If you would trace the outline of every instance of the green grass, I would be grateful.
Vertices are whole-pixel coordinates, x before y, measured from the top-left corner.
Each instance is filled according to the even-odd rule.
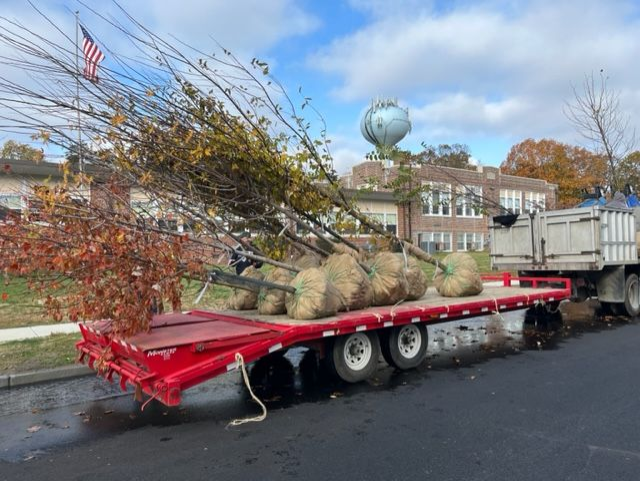
[[[76,358],[75,344],[81,337],[79,333],[75,334],[55,334],[42,338],[8,342],[0,344],[0,375],[5,374],[23,372],[42,369],[53,368],[66,365],[73,364]]]
[[[45,315],[44,300],[40,298],[36,292],[30,290],[27,285],[27,281],[22,278],[13,278],[5,285],[0,285],[0,325],[0,329],[54,323],[53,319]]]
[[[198,304],[195,301],[200,293],[204,285],[202,282],[195,281],[185,282],[182,298],[182,310],[203,309],[223,309],[226,300],[231,292],[231,288],[210,284]]]

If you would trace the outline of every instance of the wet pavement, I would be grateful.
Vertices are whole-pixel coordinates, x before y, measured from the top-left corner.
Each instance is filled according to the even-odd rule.
[[[490,380],[498,367],[506,371],[532,360],[522,354],[533,351],[561,351],[589,334],[635,326],[635,322],[625,318],[603,317],[597,313],[597,303],[561,305],[562,312],[536,320],[522,311],[429,326],[429,346],[427,360],[417,369],[405,372],[395,371],[381,361],[377,375],[366,383],[348,385],[330,378],[312,352],[301,348],[289,350],[284,356],[273,356],[252,365],[252,384],[271,414],[258,430],[267,433],[279,423],[273,420],[303,415],[306,423],[316,415],[315,423],[335,416],[336,401],[353,416],[353,406],[376,405],[375,409],[356,410],[363,424],[381,422],[376,413],[384,403],[415,402],[408,393],[418,393],[427,388],[430,397],[441,398],[434,381],[451,383]],[[0,469],[0,479],[12,479],[13,471],[29,473],[29,463],[52,462],[66,453],[87,449],[92,458],[102,459],[101,455],[94,454],[102,443],[112,443],[114,438],[145,437],[151,433],[154,443],[168,443],[184,434],[191,427],[198,431],[204,424],[214,433],[229,431],[225,427],[230,420],[258,413],[241,381],[239,373],[235,371],[184,392],[182,406],[170,409],[154,401],[140,410],[141,405],[133,400],[133,392],[122,393],[117,384],[111,385],[101,378],[86,377],[4,391],[0,395]],[[446,432],[440,429],[438,442],[449,438]],[[110,473],[111,460],[103,473]],[[432,406],[437,417],[441,408]],[[496,390],[484,393],[491,398]],[[349,436],[365,436],[350,431]],[[249,433],[252,428],[247,426],[242,432]],[[382,409],[394,409],[392,404]],[[281,469],[280,474],[292,474]],[[308,429],[301,427],[300,435]],[[495,364],[503,359],[506,364]]]

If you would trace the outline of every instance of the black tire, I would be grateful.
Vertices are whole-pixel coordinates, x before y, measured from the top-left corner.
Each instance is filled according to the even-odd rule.
[[[627,313],[631,318],[640,315],[640,281],[637,274],[631,273],[626,277],[625,288],[625,296],[624,307]]]
[[[420,323],[399,326],[389,329],[381,339],[381,348],[384,359],[391,366],[401,370],[406,370],[415,368],[423,362],[426,356],[428,341],[428,336],[426,326]]]
[[[356,383],[368,379],[376,372],[377,368],[378,360],[380,356],[380,346],[377,334],[374,332],[357,332],[337,337],[329,348],[327,358],[328,367],[342,380],[349,383]]]

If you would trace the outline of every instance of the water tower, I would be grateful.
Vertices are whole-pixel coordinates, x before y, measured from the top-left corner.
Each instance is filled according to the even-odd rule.
[[[374,99],[365,113],[360,124],[361,132],[366,140],[382,150],[383,153],[388,150],[404,138],[411,129],[411,123],[409,119],[408,109],[402,108],[398,106],[397,99]]]

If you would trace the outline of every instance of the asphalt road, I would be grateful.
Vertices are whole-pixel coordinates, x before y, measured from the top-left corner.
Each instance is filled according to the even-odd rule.
[[[122,395],[101,380],[90,378],[15,390],[0,395],[0,479],[157,480],[162,479],[251,480],[305,479],[310,480],[542,480],[640,480],[640,354],[640,323],[621,319],[599,319],[589,310],[565,317],[564,325],[553,330],[522,329],[523,313],[512,313],[501,319],[470,320],[430,327],[430,357],[417,371],[397,373],[382,364],[375,380],[352,386],[326,380],[310,355],[296,350],[271,365],[258,365],[255,373],[285,373],[268,377],[259,390],[270,410],[266,421],[227,428],[230,419],[259,412],[241,385],[235,372],[187,392],[180,409],[168,409],[152,403],[141,413],[129,394]],[[301,361],[301,369],[292,368]]]

